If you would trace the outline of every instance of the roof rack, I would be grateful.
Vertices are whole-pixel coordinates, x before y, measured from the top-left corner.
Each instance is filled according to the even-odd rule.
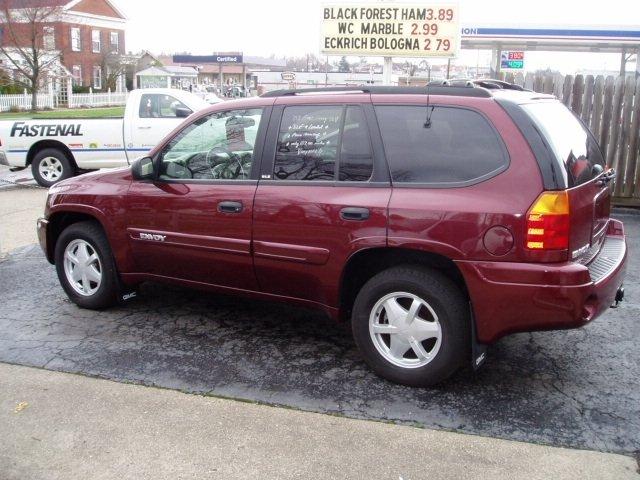
[[[498,89],[503,90],[530,91],[521,86],[511,83],[496,79],[454,79],[452,80],[440,80],[435,84],[446,86],[457,86],[480,87],[490,90]],[[435,82],[430,82],[429,85],[430,85]]]
[[[387,86],[369,86],[347,87],[328,87],[314,88],[277,90],[264,93],[261,97],[301,96],[308,95],[337,94],[357,93],[374,94],[393,94],[426,95],[424,94],[476,97],[481,97],[486,98],[491,97],[491,93],[485,88],[476,88],[476,85],[437,85],[431,83],[425,87]]]

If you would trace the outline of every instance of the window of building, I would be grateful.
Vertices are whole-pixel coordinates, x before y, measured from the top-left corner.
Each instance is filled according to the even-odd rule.
[[[96,89],[101,89],[102,87],[102,70],[100,66],[94,66],[93,69],[93,87]]]
[[[376,110],[387,159],[393,182],[431,184],[439,186],[453,186],[462,185],[488,178],[506,169],[509,161],[503,142],[485,118],[480,114],[469,109],[434,106],[377,106]]]
[[[81,86],[83,85],[82,76],[82,70],[80,65],[73,65],[72,68],[72,84],[75,86]]]
[[[373,160],[370,141],[362,108],[356,106],[324,105],[322,106],[295,106],[285,108],[282,119],[279,133],[274,166],[274,179],[285,180],[367,181],[371,176],[373,168]]]
[[[55,30],[53,26],[47,26],[43,28],[43,46],[45,50],[55,50]]]
[[[118,32],[110,32],[110,37],[111,53],[119,53],[119,36]]]
[[[76,51],[77,52],[81,51],[82,47],[81,36],[81,32],[79,27],[73,27],[70,29],[71,35],[71,47],[72,51]]]
[[[240,180],[249,178],[251,170],[257,133],[262,114],[262,108],[212,113],[199,119],[186,127],[172,139],[162,152],[161,159],[160,178],[169,179],[207,179]]]
[[[101,32],[98,30],[92,30],[92,52],[95,53],[100,53],[101,51]]]

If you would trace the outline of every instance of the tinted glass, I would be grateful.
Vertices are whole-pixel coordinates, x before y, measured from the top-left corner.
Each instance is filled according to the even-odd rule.
[[[373,168],[373,158],[371,148],[371,144],[363,111],[360,107],[351,106],[347,107],[341,145],[341,149],[339,167],[339,180],[344,181],[367,181],[371,177]]]
[[[338,155],[339,137],[343,113],[343,106],[295,106],[285,108],[281,122],[277,145],[274,168],[274,178],[282,180],[335,180],[335,168]]]
[[[563,174],[569,187],[579,185],[592,179],[592,167],[597,164],[604,168],[605,162],[596,141],[590,133],[568,108],[559,102],[540,102],[522,105],[524,109],[532,118],[547,140],[559,161],[564,165]]]
[[[139,118],[176,118],[176,109],[179,107],[184,108],[188,108],[181,102],[174,97],[169,95],[159,94],[145,94],[141,96],[139,112]]]
[[[173,138],[161,152],[160,179],[248,179],[250,174],[257,132],[262,114],[262,109],[246,109],[215,113],[201,118],[187,126]]]
[[[376,110],[385,150],[393,181],[401,183],[421,183],[456,186],[492,176],[507,168],[508,160],[505,149],[500,138],[483,116],[471,110],[460,108],[425,106],[377,106]]]
[[[332,105],[328,106],[297,106],[285,108],[279,132],[274,169],[274,179],[287,180],[316,180],[367,181],[371,176],[373,168],[373,159],[370,140],[363,111],[360,107],[354,106]]]

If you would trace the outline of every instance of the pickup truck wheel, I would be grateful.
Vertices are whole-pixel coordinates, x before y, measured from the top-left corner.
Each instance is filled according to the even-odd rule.
[[[386,270],[372,277],[361,289],[355,301],[352,317],[352,327],[354,338],[368,365],[379,375],[393,382],[411,386],[430,386],[442,381],[452,375],[464,362],[468,354],[469,338],[469,321],[468,304],[464,296],[451,280],[437,271],[411,266],[401,266]]]
[[[32,173],[34,178],[39,185],[47,188],[62,180],[72,177],[75,173],[74,167],[71,161],[67,158],[66,154],[59,150],[54,148],[48,148],[40,151],[35,155],[32,161]]]
[[[55,253],[55,264],[60,283],[70,299],[80,307],[92,309],[100,309],[108,307],[116,303],[118,296],[120,283],[109,243],[101,227],[95,223],[90,221],[72,224],[63,231],[56,242]]]

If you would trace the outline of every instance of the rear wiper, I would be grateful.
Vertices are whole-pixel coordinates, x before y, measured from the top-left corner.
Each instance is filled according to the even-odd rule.
[[[604,173],[598,181],[597,183],[602,186],[606,185],[610,182],[615,179],[616,174],[615,169],[611,168],[609,170]]]

